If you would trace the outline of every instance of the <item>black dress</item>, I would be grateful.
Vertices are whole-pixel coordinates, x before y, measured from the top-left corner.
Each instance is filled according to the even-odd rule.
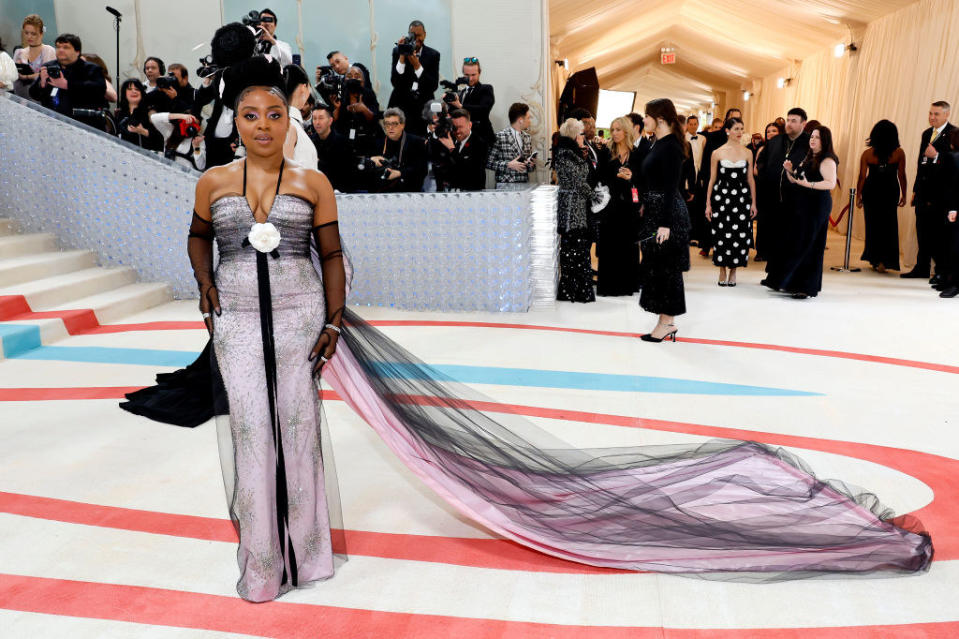
[[[640,170],[633,150],[624,164],[618,157],[610,157],[599,168],[599,181],[608,187],[610,192],[610,201],[601,214],[597,246],[597,254],[599,259],[597,293],[601,296],[618,296],[631,295],[639,290],[639,250],[636,243],[639,220],[639,203],[633,201],[633,188],[639,193]],[[624,165],[632,171],[631,181],[617,177],[617,173]]]
[[[591,168],[581,149],[569,138],[561,137],[555,157],[555,169],[557,173],[559,189],[558,202],[557,231],[560,236],[560,278],[556,300],[587,303],[595,301],[590,260],[590,249],[592,238],[588,223],[588,212],[593,190],[589,182]]]
[[[865,246],[861,259],[875,266],[881,264],[891,270],[900,270],[898,218],[898,203],[901,196],[898,175],[898,164],[884,162],[876,164],[867,164],[868,173],[863,186],[862,197],[865,225]]]
[[[748,181],[749,164],[744,160],[737,162],[722,160],[717,165],[717,173],[713,187],[711,208],[712,212],[711,226],[712,244],[715,249],[713,261],[716,266],[734,268],[747,266],[751,240],[751,214],[752,198]]]
[[[771,228],[774,223],[773,219],[778,198],[775,187],[767,180],[756,178],[756,194],[758,214],[756,220],[755,242],[756,256],[757,261],[770,259],[773,232]],[[764,148],[758,152],[755,165],[758,173],[762,174],[765,170],[766,157],[767,153]]]
[[[775,278],[770,274],[764,282],[766,286],[796,294],[804,294],[811,297],[817,296],[822,287],[823,258],[826,245],[828,226],[828,220],[832,207],[831,192],[797,186],[795,211],[787,223],[786,232],[788,242],[785,246],[781,278]],[[819,171],[807,163],[800,167],[800,176],[811,182],[821,181],[823,177]]]
[[[642,179],[645,189],[643,200],[643,212],[640,235],[643,249],[644,284],[640,300],[641,307],[648,312],[676,316],[686,312],[683,277],[683,272],[690,269],[689,250],[690,220],[686,205],[680,193],[683,163],[685,156],[682,143],[673,135],[669,135],[656,142],[642,164]],[[660,226],[670,228],[669,239],[658,245],[654,236]]]

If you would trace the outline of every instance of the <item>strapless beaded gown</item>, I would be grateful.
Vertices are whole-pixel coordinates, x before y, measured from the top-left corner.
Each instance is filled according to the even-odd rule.
[[[268,218],[282,235],[275,257],[268,258],[276,371],[278,438],[274,434],[266,387],[257,266],[257,250],[243,243],[255,219],[244,196],[228,196],[215,201],[210,210],[220,258],[215,275],[222,313],[215,319],[213,346],[228,405],[228,420],[218,416],[223,467],[230,513],[238,530],[239,594],[250,601],[269,601],[294,585],[327,578],[334,573],[329,505],[325,488],[320,402],[308,358],[326,319],[323,283],[311,260],[310,241],[314,207],[295,196],[278,194]]]

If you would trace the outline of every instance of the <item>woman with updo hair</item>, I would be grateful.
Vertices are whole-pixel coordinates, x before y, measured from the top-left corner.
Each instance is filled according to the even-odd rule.
[[[560,236],[560,278],[556,300],[587,303],[595,301],[595,294],[593,290],[590,257],[590,246],[592,242],[588,224],[588,214],[593,190],[589,183],[590,166],[584,155],[585,147],[583,122],[570,117],[560,126],[554,165],[559,184],[557,230]]]
[[[30,87],[39,76],[40,69],[45,63],[56,60],[56,50],[51,46],[43,43],[43,35],[45,31],[44,22],[38,14],[30,14],[23,19],[21,34],[23,47],[15,52],[13,60],[16,65],[24,64],[30,67],[32,73],[20,73],[14,85],[14,92],[21,97],[30,99],[29,92]]]
[[[643,252],[644,283],[640,300],[641,307],[648,312],[659,314],[658,322],[651,332],[640,337],[643,341],[660,342],[670,338],[675,341],[678,330],[674,323],[674,317],[686,312],[683,275],[690,267],[688,247],[690,230],[690,219],[685,202],[680,192],[683,164],[690,151],[673,104],[669,99],[661,98],[647,103],[645,109],[644,130],[654,132],[656,142],[642,163],[642,181],[644,188],[640,238]]]

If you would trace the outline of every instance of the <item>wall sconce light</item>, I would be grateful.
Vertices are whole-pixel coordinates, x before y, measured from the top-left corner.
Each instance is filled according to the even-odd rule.
[[[834,47],[833,51],[836,58],[840,58],[844,55],[847,50],[850,52],[854,52],[858,50],[858,47],[852,41],[848,45],[844,43],[837,43]]]
[[[568,58],[565,58],[561,60],[556,60],[554,61],[557,66],[562,66],[565,70],[569,71],[569,62]]]
[[[792,78],[781,77],[777,79],[777,88],[782,89],[790,84]]]
[[[751,96],[751,92],[743,90],[743,100],[744,102],[748,102]]]

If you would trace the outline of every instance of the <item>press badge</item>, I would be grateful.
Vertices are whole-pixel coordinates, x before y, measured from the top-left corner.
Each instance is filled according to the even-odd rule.
[[[636,187],[632,187],[631,191],[633,204],[634,203],[639,203],[639,197],[638,190]]]

